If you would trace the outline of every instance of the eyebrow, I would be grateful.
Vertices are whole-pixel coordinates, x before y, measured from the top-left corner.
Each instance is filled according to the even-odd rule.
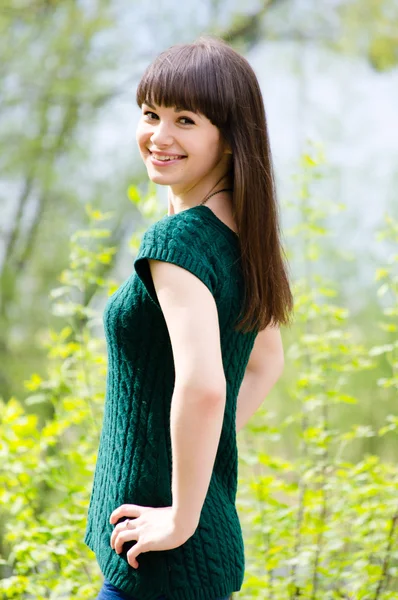
[[[184,111],[191,112],[198,115],[198,114],[196,111],[182,107],[177,107],[179,106],[175,107],[174,108],[175,112],[179,113]],[[157,108],[148,101],[144,101],[143,104],[145,104],[151,108],[155,110]]]
[[[185,111],[195,113],[193,114],[198,114],[197,112],[191,109],[186,108],[182,107],[175,107],[175,112],[181,112]]]

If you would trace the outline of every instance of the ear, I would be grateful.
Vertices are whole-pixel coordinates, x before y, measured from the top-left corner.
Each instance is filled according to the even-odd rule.
[[[223,150],[223,154],[231,154],[232,156],[232,150],[230,145],[226,139],[224,135],[221,136],[221,141]]]
[[[224,144],[224,154],[231,154],[232,156],[232,150],[230,146],[226,141]]]

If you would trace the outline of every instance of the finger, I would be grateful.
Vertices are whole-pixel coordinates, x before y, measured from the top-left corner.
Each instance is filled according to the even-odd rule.
[[[137,541],[139,537],[137,530],[126,530],[124,531],[119,533],[115,540],[115,545],[114,549],[118,554],[122,552],[124,543],[130,541]]]
[[[114,523],[118,521],[121,517],[125,516],[130,517],[135,517],[140,516],[142,508],[146,508],[147,507],[142,507],[138,505],[130,504],[123,504],[113,511],[110,516],[110,523]]]
[[[128,528],[129,521],[127,520],[125,521],[121,521],[123,522],[117,524],[112,532],[111,538],[110,540],[111,548],[114,548],[116,539],[120,532]]]
[[[113,549],[114,547],[115,540],[119,532],[120,532],[127,529],[134,529],[135,525],[134,526],[134,521],[130,521],[129,519],[126,519],[116,525],[112,533],[110,540],[110,544]]]
[[[137,505],[129,504],[125,504],[120,506],[111,513],[110,518],[110,523],[114,523],[123,517],[127,517],[131,518],[139,516],[141,507]]]
[[[140,553],[145,551],[145,544],[139,541],[127,552],[127,560],[130,565],[131,566],[136,569],[140,566],[137,560],[137,557]]]

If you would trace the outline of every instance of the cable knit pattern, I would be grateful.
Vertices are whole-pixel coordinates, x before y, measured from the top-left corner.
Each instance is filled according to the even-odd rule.
[[[236,438],[236,403],[239,389],[256,335],[255,331],[246,334],[233,330],[243,302],[243,280],[238,236],[206,206],[200,205],[161,219],[149,227],[143,236],[131,275],[108,300],[103,316],[108,355],[105,408],[84,541],[94,551],[104,577],[115,586],[140,600],[154,600],[163,594],[170,600],[214,600],[240,590],[243,581],[245,562],[241,527],[235,505],[237,487],[238,457]],[[124,503],[162,507],[172,505],[171,486],[172,457],[170,431],[170,412],[175,376],[171,344],[165,320],[157,298],[147,258],[170,262],[190,271],[208,287],[214,297],[218,312],[223,363],[227,384],[226,409],[218,448],[209,488],[195,533],[179,548],[166,551],[153,551],[140,554],[138,558],[140,566],[137,570],[128,565],[126,554],[135,542],[126,543],[120,556],[110,546],[110,539],[114,526],[109,523],[110,512]]]

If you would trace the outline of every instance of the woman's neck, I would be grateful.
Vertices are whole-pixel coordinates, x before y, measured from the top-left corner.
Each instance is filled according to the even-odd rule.
[[[229,173],[227,173],[211,181],[204,182],[184,192],[177,193],[169,186],[168,199],[168,214],[174,214],[206,202],[207,197],[218,198],[219,196],[213,193],[219,190],[232,189],[232,179]],[[228,193],[223,191],[220,197]]]

